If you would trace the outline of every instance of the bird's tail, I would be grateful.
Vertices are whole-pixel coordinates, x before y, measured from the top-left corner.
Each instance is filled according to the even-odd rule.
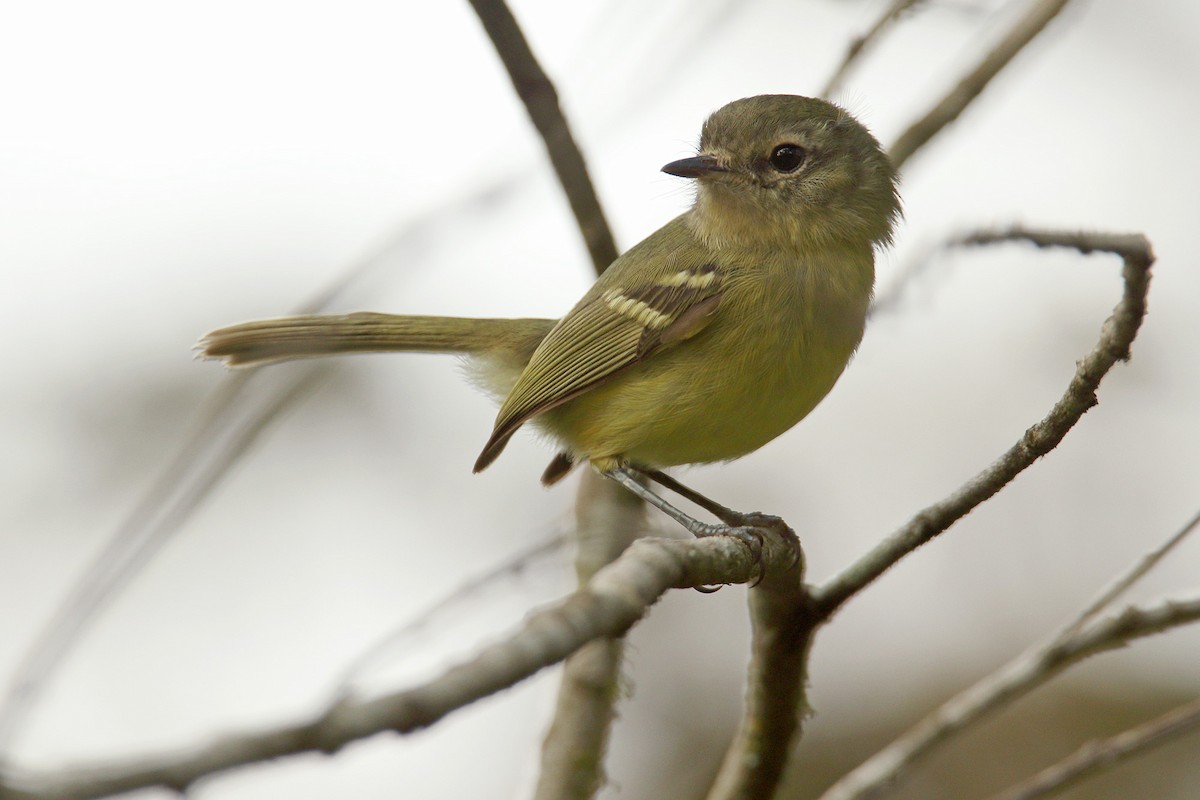
[[[248,366],[288,360],[346,353],[381,352],[445,352],[480,356],[519,369],[523,367],[538,344],[555,324],[554,320],[526,319],[486,319],[428,316],[414,316],[360,312],[342,315],[308,315],[253,321],[219,329],[204,336],[197,346],[200,356],[221,359],[231,366]]]

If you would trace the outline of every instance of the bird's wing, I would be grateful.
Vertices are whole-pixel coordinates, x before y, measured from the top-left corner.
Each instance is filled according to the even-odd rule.
[[[500,409],[492,435],[477,460],[474,471],[481,471],[497,457],[511,436],[526,421],[604,383],[620,371],[698,333],[711,322],[721,300],[721,274],[715,263],[685,256],[676,259],[669,269],[655,270],[653,275],[630,275],[627,281],[608,281],[589,292],[542,341]]]

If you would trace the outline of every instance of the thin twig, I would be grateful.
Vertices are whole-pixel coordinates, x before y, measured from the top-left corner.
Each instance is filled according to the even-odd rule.
[[[820,97],[827,98],[840,89],[851,69],[882,36],[907,10],[917,4],[921,0],[892,0],[866,32],[850,40],[845,55],[821,92]]]
[[[481,574],[474,575],[412,616],[410,621],[392,630],[362,653],[342,671],[341,677],[335,681],[332,697],[334,704],[354,694],[354,681],[387,653],[396,650],[403,641],[431,625],[450,609],[474,597],[484,588],[505,577],[517,575],[537,559],[559,550],[567,541],[566,535],[561,532],[521,550]]]
[[[50,775],[0,778],[0,796],[8,800],[85,800],[154,786],[183,791],[201,778],[241,766],[307,752],[333,753],[351,742],[388,731],[406,733],[427,727],[454,711],[512,685],[561,660],[591,641],[624,635],[667,590],[754,580],[764,568],[767,576],[793,568],[794,551],[775,536],[766,536],[760,555],[733,537],[709,537],[701,539],[640,539],[572,595],[528,617],[514,634],[482,650],[478,655],[418,687],[371,699],[346,699],[305,722],[223,737],[208,745],[180,754],[142,758],[96,768],[58,769]]]
[[[868,312],[868,318],[871,323],[881,317],[896,313],[905,308],[904,299],[913,286],[939,263],[943,246],[926,245],[914,248],[913,252],[897,271],[894,277],[884,289],[876,293]]]
[[[1089,742],[1061,761],[1039,772],[1028,779],[992,797],[991,800],[1034,800],[1060,791],[1094,774],[1200,728],[1200,699],[1178,707],[1155,719],[1108,738]]]
[[[1097,346],[1078,363],[1068,388],[1046,417],[1028,429],[1016,444],[992,464],[943,501],[926,508],[839,575],[814,591],[814,599],[824,618],[833,614],[838,607],[909,553],[934,538],[1010,482],[1016,476],[1055,447],[1085,413],[1097,403],[1095,393],[1101,380],[1118,361],[1128,360],[1131,345],[1144,318],[1153,255],[1148,241],[1142,235],[1115,235],[1079,233],[1043,232],[1014,228],[1006,231],[978,233],[959,240],[965,246],[1024,240],[1041,247],[1069,247],[1086,254],[1096,251],[1117,254],[1123,259],[1123,296],[1102,328]]]
[[[1070,666],[1092,655],[1122,647],[1133,640],[1200,621],[1200,597],[1172,601],[1148,608],[1132,607],[1113,617],[1101,620],[1063,641],[1031,648],[1008,664],[940,706],[890,744],[841,779],[821,796],[820,800],[864,800],[893,785],[906,769],[949,737],[1045,683]]]
[[[898,169],[939,132],[956,119],[999,72],[1057,16],[1070,0],[1035,0],[1025,15],[1012,27],[1004,38],[932,108],[905,131],[888,150],[894,165]]]
[[[328,372],[328,365],[315,364],[293,367],[285,378],[256,396],[244,397],[249,384],[256,381],[254,369],[228,375],[202,406],[197,419],[172,458],[126,518],[113,531],[98,556],[88,566],[25,653],[0,701],[0,755],[9,748],[48,683],[81,635],[137,573],[166,544],[192,512],[204,502],[265,427],[303,395],[302,389]],[[441,217],[465,204],[462,199],[432,210],[418,220],[401,226],[372,250],[343,269],[329,282],[291,312],[295,314],[315,314],[336,302],[354,284],[386,262]],[[466,202],[478,202],[480,198],[495,196],[497,185],[481,186]],[[243,420],[235,418],[243,403],[259,403]]]
[[[507,71],[516,91],[544,142],[550,159],[582,234],[596,272],[602,273],[618,255],[611,232],[597,198],[582,154],[577,145],[559,105],[557,91],[537,61],[511,12],[502,0],[470,0]]]
[[[1143,557],[1126,573],[1120,576],[1101,592],[1059,635],[1060,639],[1071,636],[1080,630],[1146,574],[1200,526],[1200,511],[1193,518],[1160,546]]]
[[[140,502],[115,531],[97,557],[92,560],[21,659],[0,703],[0,753],[9,748],[48,682],[79,637],[136,574],[160,550],[271,423],[300,398],[308,395],[318,381],[329,374],[329,365],[308,365],[289,374],[265,397],[245,397],[245,390],[250,374],[232,376],[209,398],[198,425]],[[253,406],[236,417],[240,408],[249,403]]]

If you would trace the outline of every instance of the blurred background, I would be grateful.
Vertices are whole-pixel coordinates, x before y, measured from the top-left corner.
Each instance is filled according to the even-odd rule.
[[[199,486],[224,438],[208,435],[182,457],[188,479],[162,478],[213,403],[235,379],[221,365],[193,360],[194,341],[213,327],[293,311],[339,281],[330,309],[558,317],[591,282],[591,267],[535,134],[467,3],[54,1],[5,5],[0,32],[0,308],[6,378],[0,404],[0,686],[4,686],[71,588],[156,484]],[[795,797],[810,796],[932,705],[975,680],[1068,618],[1118,572],[1181,526],[1200,503],[1200,243],[1195,239],[1200,6],[1186,1],[1078,0],[904,171],[905,224],[879,266],[880,291],[949,234],[1005,224],[1147,233],[1158,255],[1147,318],[1130,362],[1109,374],[1095,407],[1049,458],[850,603],[816,642],[811,684],[814,715],[794,773]],[[303,377],[303,388],[214,485],[194,513],[139,515],[132,530],[172,533],[81,635],[10,748],[14,762],[33,767],[192,745],[223,731],[296,719],[324,702],[351,662],[444,594],[525,548],[569,529],[576,477],[547,492],[536,481],[552,451],[534,435],[520,434],[493,468],[476,477],[469,470],[495,415],[491,403],[464,383],[453,359],[391,354],[277,367],[252,377],[223,418],[231,431]],[[783,515],[803,537],[812,581],[825,579],[992,461],[1056,401],[1120,294],[1118,260],[1010,246],[938,257],[906,289],[899,307],[873,320],[859,354],[827,401],[796,429],[739,463],[684,471],[684,480],[728,505]],[[687,208],[688,187],[657,169],[691,152],[706,114],[733,98],[769,92],[815,94],[884,4],[846,0],[520,1],[513,8],[561,96],[622,249]],[[739,712],[748,638],[744,588],[673,593],[633,632],[604,796],[687,798],[704,791]],[[557,680],[552,670],[414,737],[376,737],[332,758],[306,757],[220,776],[194,790],[200,798],[519,797],[532,779]],[[898,797],[977,797],[1058,758],[1088,737],[1116,732],[1197,694],[1200,631],[1183,629],[1085,663],[929,763]],[[984,1],[923,3],[853,74],[837,99],[889,143],[932,104],[1027,6]],[[392,649],[362,684],[393,689],[464,657],[573,585],[569,548],[485,588]],[[1200,771],[1195,736],[1083,785],[1068,797],[1195,797]],[[1180,550],[1137,591],[1143,599],[1196,589],[1200,539]]]

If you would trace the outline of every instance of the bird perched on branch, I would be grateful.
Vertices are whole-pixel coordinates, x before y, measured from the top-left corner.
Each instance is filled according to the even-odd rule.
[[[619,257],[562,319],[484,319],[368,313],[290,317],[244,323],[209,333],[200,343],[202,354],[238,366],[349,352],[420,351],[467,355],[484,385],[504,399],[491,433],[475,463],[475,472],[490,466],[519,427],[530,422],[550,434],[561,448],[542,477],[547,485],[561,479],[575,464],[586,461],[672,515],[697,535],[746,532],[748,517],[699,499],[727,523],[711,526],[687,516],[641,484],[639,474],[682,490],[659,471],[664,467],[731,460],[756,450],[803,419],[832,388],[860,342],[873,289],[875,249],[889,244],[900,212],[896,172],[876,139],[844,109],[820,99],[770,94],[733,101],[712,114],[703,126],[698,155],[667,164],[663,172],[696,181],[695,205]]]

